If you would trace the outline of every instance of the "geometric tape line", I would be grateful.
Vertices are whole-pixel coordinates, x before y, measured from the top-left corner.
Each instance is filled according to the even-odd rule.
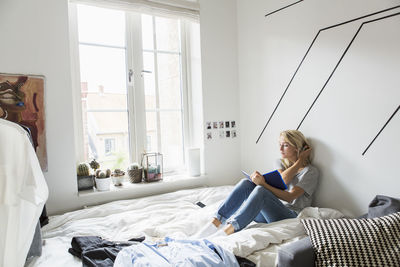
[[[393,14],[382,17],[368,21],[363,22],[360,26],[343,53],[338,62],[329,76],[327,80],[315,99],[304,116],[297,128],[297,130],[298,130],[310,111],[325,88],[328,83],[340,64],[343,59],[347,53],[347,52],[353,43],[353,42],[357,37],[364,25],[375,22],[381,20],[387,19],[392,17],[400,15],[400,12],[398,12]]]
[[[400,104],[391,116],[384,125],[378,133],[370,143],[367,147],[362,154],[363,157],[365,153],[366,153],[369,148],[377,138],[386,126],[395,115],[398,111],[400,108]]]
[[[369,14],[352,19],[344,22],[333,25],[320,29],[314,38],[305,54],[300,62],[293,75],[285,89],[278,102],[266,123],[257,140],[256,143],[257,144],[266,129],[275,113],[280,104],[288,90],[292,82],[296,76],[305,59],[309,53],[314,44],[318,37],[321,32],[330,29],[344,25],[361,19],[379,14],[385,12],[395,9],[400,7],[400,5],[397,5],[397,6],[386,9]],[[298,129],[301,126],[299,125]]]
[[[267,14],[264,16],[266,17],[277,12],[287,8],[300,2],[304,1],[305,0],[300,0],[296,2],[286,6],[274,11]]]
[[[331,73],[328,78],[324,85],[316,97],[306,113],[297,128],[297,130],[298,130],[310,111],[323,91],[340,64],[343,59],[347,53],[347,52],[353,43],[356,38],[357,38],[359,33],[363,27],[364,25],[375,22],[381,20],[387,19],[398,15],[400,14],[400,12],[382,17],[368,21],[363,22],[360,26],[348,45]]]

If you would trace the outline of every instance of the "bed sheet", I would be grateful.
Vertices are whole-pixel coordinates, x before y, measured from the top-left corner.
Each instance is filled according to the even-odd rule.
[[[32,267],[59,266],[82,266],[81,260],[68,253],[73,236],[97,235],[112,241],[124,241],[136,237],[145,236],[147,240],[156,241],[167,236],[178,239],[188,239],[200,229],[205,223],[209,222],[220,204],[234,187],[231,186],[214,187],[183,190],[165,194],[136,199],[116,201],[105,204],[50,217],[49,224],[42,228],[44,243],[41,257],[33,259],[27,266]],[[244,257],[254,262],[259,266],[275,266],[277,251],[282,244],[296,240],[306,235],[299,219],[308,217],[319,218],[336,218],[344,216],[339,212],[331,209],[307,208],[296,218],[269,224],[261,224],[253,223],[243,230],[226,237],[217,237],[210,240],[233,252],[237,256]],[[202,208],[195,204],[200,200],[206,207]]]

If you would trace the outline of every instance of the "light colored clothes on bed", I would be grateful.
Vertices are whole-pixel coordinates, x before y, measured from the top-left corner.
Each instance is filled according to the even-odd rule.
[[[198,240],[177,240],[167,237],[163,241],[155,242],[149,242],[145,241],[137,245],[135,245],[122,249],[118,254],[113,267],[124,267],[128,266],[143,267],[151,266],[153,267],[176,266],[188,267],[191,266],[204,266],[223,267],[227,266],[234,267],[240,267],[233,253],[229,252],[218,245],[212,243],[206,239]]]

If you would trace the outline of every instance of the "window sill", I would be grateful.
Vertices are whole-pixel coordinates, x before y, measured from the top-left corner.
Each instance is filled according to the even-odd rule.
[[[132,183],[128,180],[124,181],[121,186],[110,185],[110,190],[106,191],[99,191],[95,188],[87,190],[79,191],[78,194],[79,197],[89,197],[101,195],[104,196],[116,196],[120,195],[125,197],[128,194],[133,193],[136,195],[144,196],[170,192],[182,189],[185,189],[197,187],[206,186],[207,179],[207,175],[203,175],[195,177],[188,176],[187,174],[178,174],[180,175],[166,176],[160,181],[147,183],[147,182],[136,183]]]

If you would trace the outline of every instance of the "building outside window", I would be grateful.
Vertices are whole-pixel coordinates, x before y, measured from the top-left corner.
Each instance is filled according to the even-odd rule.
[[[113,138],[108,138],[104,140],[104,144],[105,150],[104,148],[105,154],[106,155],[108,155],[114,152],[115,152],[115,139]]]
[[[186,32],[191,27],[184,27],[188,22],[178,17],[167,17],[123,11],[78,4],[75,9],[76,17],[80,83],[80,119],[81,140],[80,159],[86,161],[96,158],[103,168],[126,168],[130,162],[140,162],[140,154],[145,151],[150,152],[161,152],[164,157],[164,171],[172,172],[185,168],[184,152],[188,129],[187,118],[189,113],[187,101],[187,87],[186,78],[188,70],[185,61],[187,43]]]

